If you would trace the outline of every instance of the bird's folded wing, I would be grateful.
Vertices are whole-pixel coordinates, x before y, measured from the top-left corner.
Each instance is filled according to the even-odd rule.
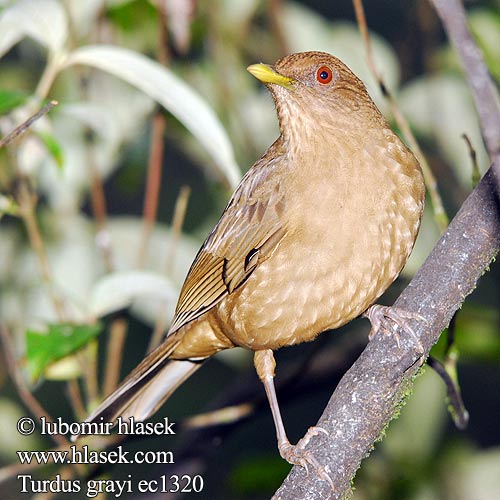
[[[265,161],[265,157],[249,171],[234,194],[216,226],[201,248],[192,265],[182,289],[174,318],[169,333],[172,333],[207,311],[245,282],[258,265],[272,254],[287,232],[281,220],[285,209],[282,189],[276,179],[280,177],[274,174],[272,166],[279,158],[267,163],[267,168],[259,168],[259,163]]]

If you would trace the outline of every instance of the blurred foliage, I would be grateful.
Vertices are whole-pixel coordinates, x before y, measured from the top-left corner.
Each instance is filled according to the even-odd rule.
[[[6,114],[25,103],[27,98],[27,94],[21,91],[16,90],[0,89],[0,115]]]
[[[26,347],[27,369],[32,378],[36,380],[44,371],[47,367],[56,361],[68,356],[78,350],[99,334],[102,329],[101,325],[82,325],[60,324],[48,325],[48,332],[39,332],[27,329],[26,334]]]
[[[115,365],[122,377],[143,357],[153,328],[160,331],[169,323],[183,278],[199,246],[218,217],[240,176],[279,134],[271,97],[244,71],[250,62],[271,62],[285,53],[306,50],[325,50],[343,59],[366,83],[370,93],[389,120],[388,107],[368,69],[351,2],[232,0],[0,0],[0,136],[5,136],[51,98],[60,104],[22,136],[0,151],[0,319],[12,341],[20,375],[52,417],[76,422],[102,396],[101,375]],[[500,438],[500,316],[498,267],[495,263],[456,317],[454,352],[459,352],[458,377],[471,419],[468,431],[459,432],[450,425],[443,383],[430,369],[417,379],[413,394],[355,478],[355,499],[427,499],[480,500],[500,497]],[[365,4],[377,66],[414,130],[432,166],[449,216],[456,212],[472,187],[473,165],[463,133],[469,138],[482,173],[489,167],[475,109],[459,63],[427,1],[376,1]],[[181,474],[197,469],[205,478],[206,489],[196,498],[239,499],[268,498],[290,468],[277,453],[270,412],[266,409],[227,433],[218,449],[215,438],[195,457],[181,464]],[[249,356],[237,351],[218,357],[182,388],[164,410],[175,419],[199,410],[219,395],[230,380],[245,376]],[[16,435],[15,423],[26,410],[4,366],[0,364],[0,426],[0,462],[16,463],[15,449],[40,449],[54,446],[46,437]],[[468,1],[470,24],[494,78],[500,83],[500,17],[497,1]],[[315,421],[336,380],[306,396],[297,393],[283,411],[292,436],[298,437]],[[401,287],[419,267],[439,237],[429,202],[416,248],[400,280]],[[152,116],[164,116],[163,156],[148,168],[148,160],[155,146]],[[122,465],[105,472],[112,478],[145,477],[161,469]],[[117,320],[125,320],[128,329],[123,360],[108,351],[109,342],[117,342]],[[174,224],[184,213],[175,207],[183,184],[192,187],[183,224]],[[140,449],[175,449],[174,442],[156,439],[129,444]],[[15,480],[0,484],[1,498],[18,498],[19,484]],[[155,201],[159,187],[158,211],[151,224],[144,214],[144,201]],[[162,167],[161,184],[151,186],[146,180],[152,169]],[[75,407],[74,377],[78,377],[82,408]],[[32,472],[40,479],[53,478],[52,468]],[[443,357],[445,337],[433,351]],[[301,347],[291,350],[296,357],[308,355]],[[103,324],[98,350],[94,339]],[[35,386],[31,376],[42,376]],[[333,334],[326,344],[336,344]],[[345,369],[354,361],[346,358]]]

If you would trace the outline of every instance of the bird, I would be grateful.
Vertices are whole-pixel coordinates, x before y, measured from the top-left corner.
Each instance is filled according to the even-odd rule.
[[[143,360],[85,421],[115,421],[119,417],[142,421],[152,415],[185,380],[213,355],[222,350],[239,347],[253,351],[255,368],[267,395],[275,425],[279,452],[288,463],[314,467],[321,479],[329,480],[326,469],[307,448],[308,441],[325,430],[312,426],[295,446],[288,439],[280,412],[274,384],[275,366],[274,351],[282,347],[312,341],[322,332],[335,329],[362,315],[379,327],[382,317],[387,316],[397,322],[406,318],[395,309],[373,304],[399,275],[413,248],[420,226],[424,205],[425,189],[420,166],[416,158],[396,134],[373,102],[361,80],[337,57],[323,52],[312,51],[286,55],[270,65],[260,63],[249,66],[248,71],[268,88],[274,101],[280,128],[279,137],[244,175],[217,223],[202,245],[187,274],[170,328],[160,345]]]

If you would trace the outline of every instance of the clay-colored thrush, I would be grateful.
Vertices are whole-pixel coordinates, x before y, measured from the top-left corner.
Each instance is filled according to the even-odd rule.
[[[419,163],[389,126],[369,96],[363,84],[340,60],[326,53],[306,52],[283,57],[272,66],[261,64],[251,65],[247,70],[269,88],[276,105],[281,135],[246,174],[230,200],[218,223],[205,241],[191,267],[181,292],[172,325],[163,343],[142,362],[86,421],[114,421],[118,416],[145,419],[155,412],[182,382],[201,366],[204,360],[221,350],[239,346],[253,350],[256,370],[265,387],[275,422],[280,453],[289,463],[314,466],[323,478],[328,479],[325,471],[304,447],[320,429],[312,427],[297,445],[291,445],[285,433],[273,382],[275,366],[273,351],[281,347],[313,340],[321,332],[339,327],[363,313],[374,323],[383,315],[391,315],[388,307],[367,310],[398,276],[413,247],[419,227],[424,203],[424,187]]]

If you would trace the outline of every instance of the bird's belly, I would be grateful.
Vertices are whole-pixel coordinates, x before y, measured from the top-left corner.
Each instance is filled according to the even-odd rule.
[[[393,221],[385,220],[354,228],[340,228],[336,225],[318,229],[312,226],[303,229],[304,233],[285,240],[269,259],[260,264],[244,285],[218,305],[218,313],[226,334],[234,344],[257,350],[266,348],[275,349],[283,346],[312,340],[323,331],[341,326],[359,315],[381,295],[397,276],[411,251],[411,245],[403,243],[412,240],[405,233],[408,227],[396,228]]]

